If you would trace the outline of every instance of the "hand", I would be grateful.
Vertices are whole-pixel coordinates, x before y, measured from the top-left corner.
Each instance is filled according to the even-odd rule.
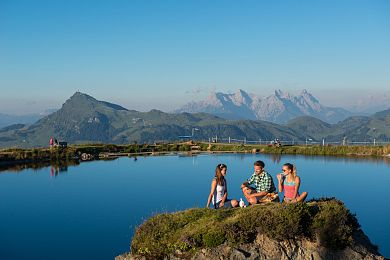
[[[279,182],[282,182],[283,181],[283,177],[285,177],[281,174],[277,174],[277,178]]]
[[[224,206],[224,202],[221,201],[219,205],[219,207],[223,207]]]

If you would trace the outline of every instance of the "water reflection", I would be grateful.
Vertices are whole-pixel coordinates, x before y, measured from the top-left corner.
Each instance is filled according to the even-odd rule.
[[[50,171],[52,172],[53,170],[53,175],[58,175],[58,173],[62,172],[66,172],[68,168],[68,166],[76,166],[80,164],[80,162],[78,161],[60,161],[52,162],[46,161],[48,162],[37,162],[23,163],[11,165],[0,165],[0,173],[5,171],[10,172],[17,173],[26,169],[31,169],[38,170],[43,168],[50,167]]]
[[[312,155],[300,155],[278,154],[259,154],[259,156],[268,158],[276,164],[279,164],[283,158],[284,157],[300,159],[304,158],[306,162],[307,161],[314,161],[318,162],[318,160],[322,160],[323,163],[332,162],[340,162],[344,163],[359,162],[367,162],[381,164],[385,163],[390,165],[390,157],[383,156],[383,157],[360,156],[334,156]]]
[[[344,163],[357,162],[368,162],[380,164],[385,163],[390,165],[390,157],[386,157],[354,156],[345,157],[339,156],[330,156],[314,155],[312,156],[304,155],[274,154],[253,154],[253,156],[264,157],[270,160],[275,164],[280,164],[283,157],[294,158],[298,159],[301,158],[305,158],[306,161],[318,161],[320,159],[324,164],[330,162],[340,162]],[[12,164],[0,164],[0,174],[5,171],[17,173],[26,169],[33,169],[38,170],[46,167],[50,167],[50,176],[58,176],[59,174],[67,172],[69,166],[78,166],[81,162],[77,160],[68,160],[66,161],[57,161],[35,162]],[[179,153],[178,156],[181,157],[193,157],[193,165],[197,164],[196,163],[196,157],[199,155],[206,155],[203,153]],[[245,159],[249,154],[240,153],[239,154],[235,154],[241,161]],[[103,161],[109,161],[118,159],[120,157],[104,158]],[[138,156],[131,156],[134,162],[138,161]],[[170,156],[168,155],[159,155],[162,156]],[[212,155],[218,155],[217,153]],[[146,156],[143,157],[152,156],[150,155]]]
[[[67,163],[66,165],[55,164],[57,165],[51,165],[50,168],[50,176],[52,177],[56,177],[60,174],[66,173],[68,171],[68,167]]]
[[[272,160],[274,163],[275,164],[279,164],[280,162],[282,157],[281,154],[272,154],[271,156]]]

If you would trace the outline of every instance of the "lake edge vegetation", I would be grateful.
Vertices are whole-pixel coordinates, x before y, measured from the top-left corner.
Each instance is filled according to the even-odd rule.
[[[262,145],[234,144],[218,143],[208,143],[202,142],[198,143],[190,142],[176,143],[140,144],[117,145],[113,144],[91,144],[71,145],[65,148],[56,147],[48,148],[34,148],[30,149],[14,148],[0,149],[0,165],[39,162],[53,162],[82,159],[83,154],[91,155],[87,159],[107,159],[122,156],[153,155],[159,155],[169,153],[178,153],[182,152],[191,154],[202,153],[251,153],[305,155],[345,156],[378,157],[390,157],[390,145],[384,146],[341,146],[299,145],[284,146]]]

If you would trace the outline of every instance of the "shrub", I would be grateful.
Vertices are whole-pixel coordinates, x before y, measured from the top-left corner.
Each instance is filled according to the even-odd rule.
[[[212,248],[222,244],[225,242],[225,233],[223,230],[213,229],[215,230],[210,230],[203,235],[202,238],[203,245],[206,247]]]
[[[345,208],[343,203],[336,200],[332,200],[327,203],[323,203],[318,205],[318,211],[315,215],[313,219],[312,228],[312,232],[316,235],[319,242],[323,246],[332,248],[337,249],[341,249],[346,246],[351,244],[353,231],[361,227],[360,226],[355,216],[351,214],[347,208]]]

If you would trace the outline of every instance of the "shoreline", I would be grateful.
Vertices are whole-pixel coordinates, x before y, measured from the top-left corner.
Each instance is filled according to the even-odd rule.
[[[279,147],[267,145],[251,145],[237,144],[193,142],[178,143],[146,144],[139,145],[137,144],[124,145],[102,144],[80,145],[72,145],[66,148],[38,148],[28,149],[12,148],[0,150],[0,167],[5,168],[19,165],[53,163],[63,163],[69,161],[79,163],[84,161],[105,160],[109,160],[121,157],[154,156],[162,156],[172,154],[191,156],[201,154],[258,154],[291,155],[316,156],[323,156],[353,158],[377,158],[390,159],[390,146],[327,146],[311,145],[283,146]]]

